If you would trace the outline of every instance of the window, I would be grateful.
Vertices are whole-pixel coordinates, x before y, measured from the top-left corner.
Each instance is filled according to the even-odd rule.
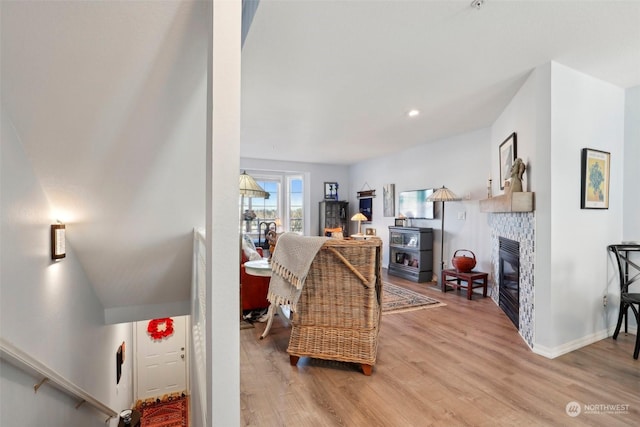
[[[289,231],[303,233],[304,229],[304,181],[302,175],[294,174],[266,174],[258,172],[249,172],[263,189],[269,193],[269,198],[244,198],[242,210],[245,214],[242,228],[242,232],[249,235],[257,245],[268,247],[264,237],[267,231],[275,228],[279,232]]]
[[[288,183],[287,188],[288,186],[288,231],[297,232],[303,235],[304,227],[304,207],[303,180],[302,176],[291,176],[287,178]]]

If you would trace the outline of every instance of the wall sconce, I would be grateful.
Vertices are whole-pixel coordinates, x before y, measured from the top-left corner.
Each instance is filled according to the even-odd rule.
[[[65,258],[66,254],[65,239],[65,224],[51,224],[51,256],[53,260]]]

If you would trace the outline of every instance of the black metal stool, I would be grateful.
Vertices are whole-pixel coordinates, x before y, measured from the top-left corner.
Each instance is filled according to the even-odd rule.
[[[613,339],[617,339],[624,317],[625,327],[625,333],[627,332],[628,324],[627,318],[628,310],[630,307],[635,316],[638,327],[633,358],[638,359],[640,352],[640,293],[629,293],[629,285],[640,280],[640,266],[631,260],[629,254],[631,252],[636,252],[640,253],[640,244],[614,244],[607,247],[615,256],[618,268],[621,293],[620,296],[620,306],[618,320],[615,331],[613,335]]]

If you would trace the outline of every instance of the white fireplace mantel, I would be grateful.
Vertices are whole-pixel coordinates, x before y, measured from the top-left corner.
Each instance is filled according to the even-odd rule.
[[[479,200],[480,212],[499,213],[522,212],[534,212],[534,192],[510,192],[505,194],[487,199]]]

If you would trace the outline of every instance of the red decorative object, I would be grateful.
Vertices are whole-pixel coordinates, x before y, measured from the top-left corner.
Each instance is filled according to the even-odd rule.
[[[465,273],[469,272],[474,268],[476,264],[476,260],[475,255],[472,251],[464,249],[460,249],[462,250],[457,250],[454,254],[452,261],[453,266],[455,267],[456,271]],[[470,253],[474,258],[470,258],[463,255],[461,256],[456,256],[459,251],[465,251]]]
[[[147,331],[153,340],[162,340],[162,339],[172,335],[174,331],[173,325],[173,321],[170,317],[150,320],[148,326]],[[158,327],[164,324],[165,326],[164,330],[159,330]]]

